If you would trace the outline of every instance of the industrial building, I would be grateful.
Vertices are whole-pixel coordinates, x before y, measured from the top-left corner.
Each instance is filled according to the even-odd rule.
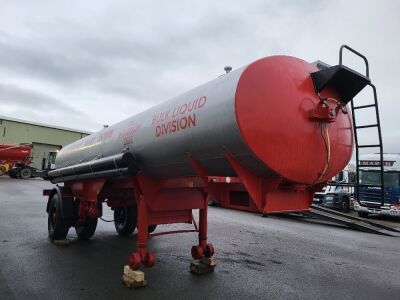
[[[91,132],[73,129],[27,121],[9,117],[0,116],[0,144],[30,144],[33,146],[32,155],[32,166],[41,170],[43,161],[55,156],[58,151],[64,146],[88,135],[92,133]]]

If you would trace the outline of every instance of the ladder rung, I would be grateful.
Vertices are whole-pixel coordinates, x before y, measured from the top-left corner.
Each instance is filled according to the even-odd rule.
[[[376,104],[368,104],[370,105],[365,105],[353,107],[354,110],[359,109],[367,108],[376,106]]]
[[[381,147],[381,145],[379,144],[373,144],[369,145],[359,145],[356,147],[361,148],[368,148]]]
[[[372,125],[367,125],[357,126],[354,128],[358,129],[367,128],[376,127],[379,125],[377,124],[370,124]]]

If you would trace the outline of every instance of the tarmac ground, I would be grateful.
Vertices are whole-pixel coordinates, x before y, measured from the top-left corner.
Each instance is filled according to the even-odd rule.
[[[196,277],[188,272],[191,260],[190,247],[198,241],[195,233],[161,236],[150,239],[148,248],[156,252],[156,263],[153,268],[145,269],[148,287],[129,291],[121,282],[122,271],[130,253],[135,250],[136,235],[124,238],[118,236],[112,223],[99,222],[94,239],[85,242],[77,240],[74,229],[70,229],[68,238],[72,239],[70,246],[56,246],[47,239],[47,229],[46,198],[42,196],[42,189],[51,187],[51,183],[40,180],[17,180],[2,176],[0,180],[0,299],[223,299],[227,298],[242,299],[246,298],[257,299],[394,299],[400,296],[400,239],[350,230],[346,228],[291,218],[271,217],[263,218],[256,214],[213,207],[209,209],[209,241],[214,244],[216,250],[217,266],[214,273]],[[192,229],[187,224],[161,226],[155,230]],[[104,219],[112,219],[111,211],[104,206]]]

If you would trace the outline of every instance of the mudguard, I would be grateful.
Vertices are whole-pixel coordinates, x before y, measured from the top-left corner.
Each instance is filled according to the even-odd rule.
[[[66,187],[56,186],[52,191],[49,197],[46,208],[46,209],[47,214],[49,210],[49,206],[52,196],[53,198],[53,195],[57,194],[59,195],[61,216],[62,218],[67,219],[75,218],[76,216],[74,201],[74,199],[70,190]]]

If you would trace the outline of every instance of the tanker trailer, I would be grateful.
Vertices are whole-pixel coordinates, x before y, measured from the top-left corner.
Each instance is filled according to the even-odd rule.
[[[158,224],[194,223],[195,229],[190,231],[198,232],[198,243],[191,248],[191,256],[213,270],[214,266],[214,247],[207,239],[207,195],[218,197],[225,192],[226,186],[217,183],[214,178],[226,178],[227,182],[240,185],[252,198],[261,211],[292,210],[311,205],[314,192],[346,166],[351,158],[353,146],[353,126],[347,103],[371,81],[365,76],[341,64],[321,70],[301,59],[288,56],[273,56],[260,59],[226,74],[170,100],[64,147],[56,156],[56,168],[46,174],[52,183],[64,183],[51,190],[44,190],[43,194],[49,196],[46,210],[48,214],[48,232],[51,240],[65,239],[70,227],[74,227],[79,239],[89,239],[94,235],[98,218],[102,216],[102,202],[113,210],[116,231],[121,235],[129,235],[137,228],[137,250],[129,256],[129,270],[138,270],[142,265],[150,267],[155,264],[155,254],[146,248],[149,237],[178,231],[152,233]],[[199,209],[199,225],[195,225],[192,209]]]

